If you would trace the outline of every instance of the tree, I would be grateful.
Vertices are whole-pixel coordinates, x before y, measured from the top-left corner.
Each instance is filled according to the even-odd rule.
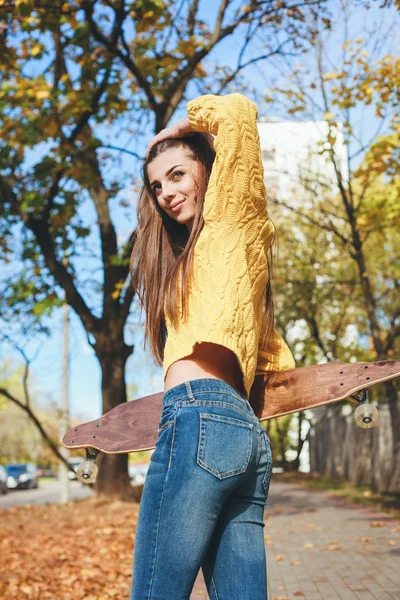
[[[41,447],[47,447],[48,455],[53,460],[63,461],[69,469],[68,463],[61,455],[58,447],[59,427],[58,418],[54,414],[55,408],[46,411],[40,408],[35,395],[29,391],[29,378],[31,377],[30,362],[22,348],[15,346],[24,361],[15,367],[8,359],[2,369],[0,380],[0,398],[9,400],[12,409],[4,403],[0,405],[3,426],[0,431],[2,438],[2,448],[3,460],[7,455],[7,446],[12,446],[8,453],[15,453],[21,456],[23,453],[26,460],[38,461],[41,451]],[[9,423],[9,419],[13,419],[18,422],[16,427]],[[11,342],[3,337],[3,341]]]
[[[54,464],[61,460],[70,468],[58,451],[59,425],[56,406],[46,408],[40,407],[35,394],[29,392],[28,380],[31,375],[29,362],[23,351],[19,349],[25,364],[16,365],[9,360],[1,366],[0,383],[0,398],[10,400],[0,404],[1,421],[0,426],[0,436],[1,458],[2,462],[50,462]]]
[[[400,213],[399,145],[400,127],[399,98],[399,59],[388,53],[378,57],[373,53],[382,47],[386,31],[365,32],[365,36],[356,40],[346,39],[341,48],[341,61],[333,59],[328,50],[326,29],[317,21],[309,30],[310,52],[307,56],[308,62],[293,69],[289,85],[281,85],[276,91],[281,99],[286,99],[289,114],[304,115],[311,120],[326,119],[327,134],[319,149],[332,167],[335,183],[334,189],[311,174],[304,174],[301,181],[302,192],[295,202],[280,197],[276,201],[277,207],[289,210],[308,245],[301,246],[297,240],[284,235],[285,258],[290,261],[288,292],[284,304],[287,316],[291,312],[294,319],[303,318],[307,326],[309,337],[303,352],[309,362],[311,345],[319,357],[328,360],[383,360],[400,355],[400,305],[398,260]],[[392,441],[383,461],[373,470],[373,486],[381,491],[400,491],[400,418],[396,384],[391,381],[383,384],[391,416],[390,431],[382,434]],[[378,121],[367,142],[361,141],[360,108],[366,111],[367,119]],[[337,141],[343,132],[345,145],[350,149],[347,164],[342,161],[338,153]],[[343,2],[343,30],[348,32],[351,15],[351,2]],[[356,328],[357,340],[355,344],[344,346],[345,333],[352,326]],[[357,342],[363,336],[371,341],[368,348],[357,347]],[[352,447],[353,454],[362,452]],[[326,440],[326,431],[320,440]]]
[[[103,413],[126,400],[125,365],[134,348],[124,333],[134,298],[128,275],[128,260],[135,238],[133,229],[120,244],[117,235],[117,217],[125,209],[125,218],[130,222],[129,204],[123,192],[126,182],[132,183],[133,168],[125,175],[121,156],[141,161],[143,141],[152,125],[154,134],[165,126],[188,96],[207,92],[220,93],[240,85],[243,69],[285,53],[300,53],[306,18],[315,18],[324,0],[276,1],[241,3],[235,8],[223,0],[217,8],[212,26],[200,16],[203,3],[193,0],[188,4],[159,0],[58,2],[47,5],[31,0],[17,0],[1,8],[8,24],[2,31],[0,114],[0,240],[0,258],[5,265],[21,265],[5,271],[0,311],[4,320],[17,319],[27,328],[42,327],[43,318],[61,304],[64,296],[79,317],[100,364],[102,375]],[[130,494],[126,455],[101,455],[97,493],[115,494],[124,497]],[[234,66],[210,59],[230,35],[237,41],[237,60]]]

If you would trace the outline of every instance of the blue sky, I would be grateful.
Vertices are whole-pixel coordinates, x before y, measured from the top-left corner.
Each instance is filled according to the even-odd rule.
[[[79,320],[71,308],[69,317],[70,325],[70,377],[69,386],[71,415],[84,420],[94,419],[101,415],[100,368],[92,349],[87,342],[85,333]],[[62,372],[62,311],[57,309],[50,320],[52,334],[50,338],[43,339],[40,343],[41,350],[33,361],[31,366],[34,376],[36,394],[41,403],[54,402],[58,404],[61,400]],[[161,367],[155,367],[149,353],[143,350],[143,339],[142,328],[139,323],[139,327],[129,326],[126,337],[127,341],[136,343],[135,353],[128,359],[126,371],[129,394],[129,398],[135,398],[163,390],[163,371]],[[249,83],[250,88],[255,88],[262,94],[272,83],[281,79],[282,61],[277,60],[269,63],[264,63],[264,67],[254,67],[246,71],[246,79]],[[126,238],[135,225],[132,203],[134,198],[130,184],[120,195],[121,199],[127,197],[130,207],[121,211],[113,211],[113,217],[120,241]],[[368,12],[360,9],[359,18],[353,20],[353,30],[349,35],[356,37],[366,20],[370,23],[384,15],[375,2],[375,7]],[[227,39],[213,58],[221,62],[227,62],[226,57],[237,57],[236,40],[232,37]],[[119,172],[113,173],[124,177],[138,166],[134,162],[124,154]],[[114,131],[104,131],[104,137],[120,147],[129,140],[121,131],[116,139]],[[278,107],[266,105],[259,107],[259,116],[269,114],[283,116]],[[331,36],[330,49],[333,64],[341,42],[339,36]],[[36,353],[37,343],[26,341],[26,351],[32,356]],[[394,11],[385,11],[385,21],[388,25],[399,14]],[[18,357],[7,348],[3,348],[0,354],[0,360],[10,356]],[[84,216],[88,223],[93,222],[93,215],[88,203]],[[150,127],[141,140],[146,144],[152,134]],[[174,116],[172,122],[181,117],[185,111],[184,105]],[[394,39],[387,39],[387,51],[393,51]],[[215,3],[207,2],[202,6],[210,8]],[[94,236],[90,241],[95,247],[98,242]],[[28,155],[26,167],[33,158]],[[131,148],[144,153],[142,148]],[[369,121],[369,128],[374,124]],[[193,96],[197,95],[193,89]]]

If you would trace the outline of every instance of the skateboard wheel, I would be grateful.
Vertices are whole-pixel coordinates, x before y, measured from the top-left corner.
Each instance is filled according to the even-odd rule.
[[[94,462],[90,461],[83,461],[78,465],[76,472],[76,476],[79,481],[86,484],[95,483],[97,478],[98,468]]]
[[[362,428],[370,428],[376,426],[379,421],[379,414],[377,409],[373,404],[363,403],[357,407],[354,414],[355,420],[357,425]]]

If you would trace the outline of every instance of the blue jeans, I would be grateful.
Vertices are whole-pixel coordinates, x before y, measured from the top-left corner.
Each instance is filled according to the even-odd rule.
[[[207,378],[189,381],[171,388],[164,395],[157,440],[145,481],[138,517],[135,540],[132,583],[130,600],[188,600],[200,568],[206,583],[210,600],[267,600],[266,560],[263,531],[263,515],[268,493],[272,470],[272,457],[270,440],[246,398],[222,379]]]

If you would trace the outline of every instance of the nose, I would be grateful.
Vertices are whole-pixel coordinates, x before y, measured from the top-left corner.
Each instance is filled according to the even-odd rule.
[[[171,185],[169,181],[167,184],[162,185],[162,195],[165,200],[169,200],[173,198],[175,194]]]

